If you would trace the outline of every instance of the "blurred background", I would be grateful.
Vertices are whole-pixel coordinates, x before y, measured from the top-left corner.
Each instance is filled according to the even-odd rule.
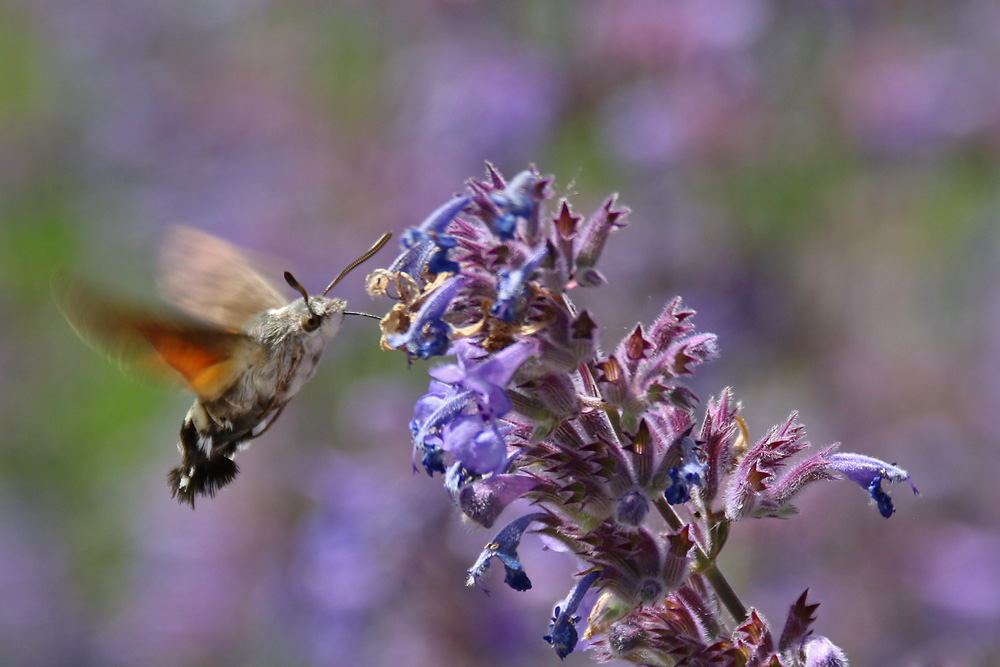
[[[230,0],[2,0],[0,9],[0,665],[498,665],[559,663],[543,640],[552,606],[567,593],[574,564],[527,536],[521,551],[536,588],[518,595],[491,572],[491,595],[464,587],[464,572],[492,534],[462,526],[439,482],[411,472],[407,423],[427,381],[426,366],[378,350],[373,322],[349,320],[314,378],[268,434],[240,457],[241,478],[194,512],[170,499],[163,476],[176,462],[176,432],[192,398],[181,390],[126,376],[76,338],[53,304],[50,282],[59,273],[82,275],[122,295],[153,299],[157,250],[168,224],[184,223],[280,258],[311,291],[323,286],[382,233],[415,224],[491,161],[508,176],[533,163],[586,216],[613,190],[633,211],[628,228],[614,236],[600,265],[611,284],[577,296],[600,323],[607,348],[678,293],[696,310],[699,329],[719,333],[723,354],[690,383],[703,400],[732,385],[755,438],[797,408],[813,442],[875,455],[908,468],[923,496],[892,486],[898,514],[884,521],[854,484],[833,482],[806,490],[799,517],[735,525],[723,564],[738,592],[780,628],[789,606],[805,588],[820,606],[815,628],[845,649],[855,665],[1000,665],[1000,483],[1000,188],[1000,6],[990,0],[914,3],[885,0],[820,0],[808,3],[726,0],[549,2]],[[337,288],[354,308],[380,314],[389,306],[363,296],[363,268]],[[591,663],[578,652],[566,664]]]

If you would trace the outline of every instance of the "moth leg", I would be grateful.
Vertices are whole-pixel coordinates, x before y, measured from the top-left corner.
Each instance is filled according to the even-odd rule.
[[[243,441],[246,442],[258,438],[268,431],[281,414],[284,408],[287,404],[287,401],[280,405],[264,427],[258,432],[250,435]]]

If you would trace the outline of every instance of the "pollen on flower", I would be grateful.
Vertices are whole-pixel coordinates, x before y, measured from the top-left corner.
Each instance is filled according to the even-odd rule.
[[[409,327],[410,321],[409,314],[404,306],[397,304],[380,320],[380,326],[382,333],[381,345],[383,349],[392,349],[386,342],[386,336],[391,336],[405,333]]]

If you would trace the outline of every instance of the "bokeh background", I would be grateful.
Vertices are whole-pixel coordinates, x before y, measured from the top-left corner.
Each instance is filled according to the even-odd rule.
[[[239,481],[193,512],[169,499],[163,476],[175,464],[177,428],[191,398],[178,389],[128,377],[76,339],[52,303],[51,282],[56,274],[80,274],[124,295],[153,299],[156,251],[168,224],[185,223],[279,258],[315,291],[382,233],[415,224],[491,161],[509,175],[533,163],[586,215],[612,190],[633,210],[630,226],[614,236],[601,265],[611,284],[578,296],[600,323],[608,347],[678,293],[697,311],[699,328],[719,333],[723,355],[691,382],[703,399],[733,385],[755,437],[796,408],[816,444],[835,442],[906,466],[924,495],[893,487],[898,513],[886,522],[848,482],[809,488],[794,519],[736,525],[723,562],[738,592],[780,627],[788,607],[806,587],[821,605],[816,629],[843,647],[856,665],[1000,665],[1000,455],[1000,6],[991,0],[904,3],[887,0],[727,0],[550,2],[239,0],[3,0],[0,14],[0,665],[473,665],[558,664],[543,636],[552,605],[568,591],[573,564],[529,536],[521,549],[536,588],[521,595],[505,589],[495,571],[489,596],[464,586],[464,572],[491,534],[463,526],[438,481],[411,473],[407,423],[426,382],[426,367],[378,350],[372,322],[350,320],[315,377],[266,437],[241,456]],[[356,308],[378,313],[387,307],[362,295],[362,270],[337,289]],[[566,664],[589,664],[582,652]]]

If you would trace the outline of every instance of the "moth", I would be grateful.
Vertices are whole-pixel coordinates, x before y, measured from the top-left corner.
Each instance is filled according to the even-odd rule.
[[[345,300],[325,296],[350,271],[376,253],[392,236],[387,232],[370,249],[344,269],[322,294],[310,296],[289,271],[284,273],[285,282],[302,296],[289,303],[269,281],[259,274],[239,249],[209,234],[188,228],[172,228],[162,253],[159,287],[164,299],[178,309],[152,308],[125,302],[78,282],[65,284],[59,291],[60,304],[69,322],[84,339],[111,353],[123,365],[148,373],[178,377],[197,395],[182,423],[178,445],[182,462],[166,475],[172,497],[194,508],[197,496],[212,496],[236,477],[238,469],[233,457],[271,427],[287,404],[311,378],[328,343],[338,333],[345,315],[375,316],[347,311]]]

